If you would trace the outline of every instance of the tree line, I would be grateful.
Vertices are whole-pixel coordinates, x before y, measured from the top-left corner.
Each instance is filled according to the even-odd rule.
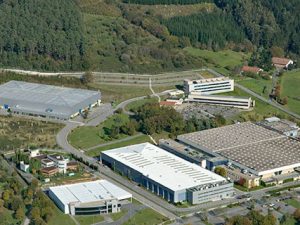
[[[157,5],[168,4],[166,5],[173,4],[181,5],[194,4],[208,2],[213,2],[213,0],[123,0],[124,3],[138,4],[151,5]]]

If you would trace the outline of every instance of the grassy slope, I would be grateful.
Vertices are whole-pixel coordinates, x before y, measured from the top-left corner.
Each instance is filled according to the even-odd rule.
[[[116,119],[121,121],[120,123],[122,124],[126,123],[129,119],[128,115],[122,114],[115,114],[96,127],[81,127],[77,128],[71,132],[71,133],[68,137],[68,139],[70,143],[71,144],[77,148],[81,148],[82,149],[92,147],[98,144],[104,143],[108,141],[112,141],[112,140],[108,138],[105,134],[104,128],[110,128],[116,123],[115,121]],[[120,134],[118,139],[119,139],[123,138],[128,136],[124,134]]]
[[[281,97],[283,97],[287,96],[288,98],[288,102],[287,106],[288,108],[296,113],[300,114],[300,71],[298,70],[299,71],[295,71],[284,73],[284,74],[281,78],[281,87],[282,85]]]
[[[278,109],[257,99],[252,97],[256,102],[256,105],[253,110],[249,111],[244,111],[238,115],[230,119],[234,120],[245,121],[251,120],[249,121],[258,121],[262,120],[267,117],[276,116],[278,116],[282,118],[289,118],[289,116]],[[250,97],[250,95],[237,88],[232,92],[226,93],[222,93],[222,95],[241,96]]]
[[[0,116],[0,148],[3,149],[9,148],[8,149],[23,147],[27,147],[31,145],[38,147],[47,147],[52,148],[56,146],[56,142],[55,137],[56,133],[64,126],[62,124],[58,124],[47,122],[40,121],[32,119],[33,120],[29,120],[25,118],[5,116]]]
[[[93,215],[89,216],[75,216],[75,218],[80,225],[90,225],[96,223],[98,223],[104,221],[104,217],[100,215]]]
[[[271,93],[272,86],[272,82],[271,80],[257,79],[250,78],[246,78],[239,81],[237,82],[244,86],[258,94],[261,95],[266,98],[269,98],[269,94]],[[266,89],[264,93],[263,94],[263,90],[266,85]]]
[[[60,224],[75,225],[75,222],[72,220],[70,216],[65,214],[61,211],[55,206],[54,213],[54,214],[51,218],[49,222],[48,221],[47,225],[56,225]]]
[[[130,140],[124,141],[117,143],[108,145],[91,150],[86,153],[88,155],[93,157],[95,156],[99,156],[100,152],[107,150],[114,149],[114,148],[118,148],[131,145],[136,144],[147,142],[152,142],[150,138],[146,135],[142,135],[142,136],[137,137]]]
[[[159,214],[153,210],[149,208],[147,208],[141,211],[140,211],[128,221],[123,225],[131,225],[135,224],[142,225],[152,225],[159,224],[163,222],[168,220],[167,218]]]
[[[205,50],[198,49],[191,47],[187,47],[189,48],[185,48],[185,51],[194,56],[200,57],[204,59],[206,59],[205,60],[209,66],[215,67],[218,71],[227,75],[231,72],[227,69],[232,69],[236,66],[237,66],[241,65],[244,61],[250,57],[250,56],[251,55],[240,52],[236,52],[229,50],[225,50],[216,52]]]

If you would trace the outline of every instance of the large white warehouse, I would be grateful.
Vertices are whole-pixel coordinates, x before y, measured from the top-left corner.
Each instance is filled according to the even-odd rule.
[[[65,214],[78,215],[83,215],[120,212],[121,203],[125,200],[131,199],[132,195],[126,191],[109,182],[105,180],[97,180],[95,181],[87,182],[67,185],[52,187],[49,188],[49,196],[55,203]]]
[[[189,162],[162,149],[149,143],[144,143],[135,145],[119,148],[102,152],[101,157],[102,163],[110,167],[114,170],[119,172],[130,179],[140,184],[150,191],[160,196],[168,201],[176,203],[177,202],[188,201],[192,204],[196,204],[209,201],[222,199],[233,195],[233,184],[228,182],[222,177],[195,164]]]

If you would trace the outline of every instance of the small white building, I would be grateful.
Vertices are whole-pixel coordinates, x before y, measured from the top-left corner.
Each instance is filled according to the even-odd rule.
[[[24,161],[21,161],[20,164],[20,170],[22,170],[24,172],[28,173],[29,171],[30,165],[29,164],[25,164]]]
[[[36,150],[30,150],[30,158],[32,158],[36,157],[40,155],[40,153],[39,149],[34,149]]]
[[[125,203],[131,202],[132,198],[132,194],[105,180],[97,180],[95,181],[87,182],[51,187],[49,189],[49,196],[62,211],[66,214],[77,215],[81,215],[102,214],[119,212],[121,209],[121,205]]]

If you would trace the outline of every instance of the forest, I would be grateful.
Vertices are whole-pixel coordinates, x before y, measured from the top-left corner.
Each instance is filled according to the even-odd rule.
[[[124,3],[137,4],[154,5],[158,5],[167,4],[165,5],[174,4],[181,4],[179,5],[188,4],[192,4],[201,3],[205,2],[205,3],[209,2],[213,2],[213,0],[123,0]]]
[[[86,70],[150,73],[190,69],[205,66],[203,58],[194,56],[183,50],[187,47],[191,47],[217,51],[225,49],[254,53],[251,64],[269,68],[258,61],[264,58],[272,56],[285,56],[290,57],[297,61],[300,57],[300,0],[287,1],[281,0],[188,0],[116,0],[112,1],[94,0],[72,0],[68,1],[58,0],[47,1],[21,0],[2,0],[0,4],[0,67],[20,68],[47,71],[88,71]],[[172,16],[166,17],[162,14],[169,10]],[[168,4],[172,4],[169,9]]]
[[[0,66],[18,67],[28,69],[57,70],[55,69],[66,70],[78,70],[83,69],[84,46],[83,39],[83,26],[80,12],[74,1],[55,0],[47,1],[23,0],[5,0],[0,2]]]

